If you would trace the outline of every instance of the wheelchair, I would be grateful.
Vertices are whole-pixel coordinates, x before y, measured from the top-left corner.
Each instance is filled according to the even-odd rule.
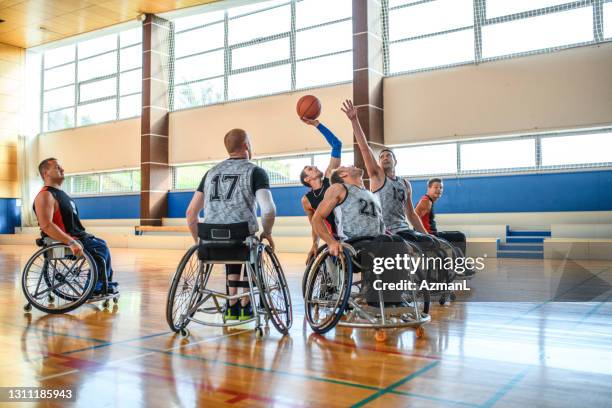
[[[198,228],[199,242],[190,248],[183,257],[172,279],[167,300],[166,317],[169,328],[183,336],[189,336],[187,325],[192,322],[215,327],[231,327],[255,321],[256,338],[263,338],[262,320],[265,320],[265,326],[268,330],[270,320],[280,334],[287,334],[292,324],[293,316],[289,288],[281,265],[272,249],[249,233],[248,223],[222,224],[209,224],[199,223]],[[225,291],[213,289],[210,280],[215,265],[227,265],[240,264],[246,272],[246,281],[226,281]],[[251,319],[240,321],[227,321],[224,315],[225,304],[231,300],[239,301],[244,297],[248,297],[252,305],[253,315]],[[246,288],[246,292],[229,295],[229,282],[235,287]]]
[[[105,262],[103,258],[84,250],[83,256],[75,257],[68,246],[46,237],[36,239],[36,244],[40,248],[27,262],[22,273],[22,289],[27,301],[24,307],[24,312],[30,312],[33,307],[45,313],[58,314],[70,312],[85,303],[91,303],[102,302],[103,307],[107,308],[110,304],[111,298],[114,303],[118,303],[119,293],[108,293],[108,286],[109,278],[106,273]],[[101,276],[102,282],[102,295],[93,296],[98,280]],[[98,265],[103,265],[103,273],[99,273]]]
[[[455,260],[464,256],[461,251],[446,240],[442,238],[430,235],[431,239],[423,239],[424,234],[413,231],[400,231],[397,234],[416,250],[423,259],[430,258],[436,258],[440,260],[441,266],[438,262],[434,262],[434,266],[426,269],[422,272],[424,277],[428,282],[443,283],[452,283],[459,275],[451,268],[446,268],[442,265],[445,259],[452,259],[454,264]],[[439,290],[435,291],[430,291],[430,299],[437,300],[440,305],[444,305],[448,300],[453,301],[456,299],[456,294],[450,290]],[[472,279],[466,275],[465,279]]]
[[[363,243],[386,241],[401,242],[410,256],[418,256],[414,247],[399,237],[382,235],[378,237],[360,237],[341,243],[342,251],[337,257],[330,254],[326,245],[322,247],[310,265],[305,282],[304,294],[306,319],[314,332],[324,334],[337,325],[356,328],[369,328],[376,329],[375,340],[386,341],[386,329],[393,329],[415,327],[417,337],[422,337],[424,333],[423,326],[430,322],[429,308],[430,304],[429,292],[425,290],[409,290],[401,294],[402,302],[386,303],[382,292],[378,291],[378,303],[374,304],[366,300],[366,285],[363,279],[353,282],[353,273],[362,272],[362,267],[359,263],[360,247]],[[418,270],[416,274],[409,274],[410,281],[417,283],[424,278]]]

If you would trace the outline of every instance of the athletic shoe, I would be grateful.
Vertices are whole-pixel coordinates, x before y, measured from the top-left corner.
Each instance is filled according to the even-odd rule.
[[[225,316],[225,320],[239,320],[241,314],[241,310],[239,302],[236,302],[235,304],[231,306],[227,305],[226,310],[224,316]]]
[[[246,306],[241,306],[240,311],[240,315],[239,320],[242,321],[248,320],[253,318],[253,312],[250,301]]]

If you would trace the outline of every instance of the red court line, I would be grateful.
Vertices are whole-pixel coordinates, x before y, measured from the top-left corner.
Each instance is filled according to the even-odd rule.
[[[289,405],[293,407],[301,407],[293,402],[291,404],[272,398],[251,393],[247,393],[221,387],[217,388],[204,384],[200,384],[199,389],[206,392],[219,392],[233,396],[224,403],[235,404],[247,400],[253,400],[270,404],[276,404]],[[105,365],[107,364],[57,353],[48,353],[48,357],[55,357],[59,359],[67,360],[60,364],[67,367],[81,370],[100,371],[113,368]],[[162,380],[172,384],[177,381],[184,382],[195,384],[191,381],[186,381],[181,377],[146,372],[122,367],[120,373],[128,373],[152,379]]]

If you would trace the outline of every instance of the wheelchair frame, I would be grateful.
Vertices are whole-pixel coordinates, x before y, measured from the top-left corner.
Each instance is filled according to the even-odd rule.
[[[120,297],[119,293],[111,294],[107,293],[108,287],[108,277],[106,273],[106,265],[103,258],[84,250],[83,256],[70,260],[69,256],[74,257],[69,246],[47,238],[43,238],[36,241],[41,248],[32,255],[24,267],[22,274],[22,289],[27,301],[23,308],[26,313],[30,312],[33,307],[45,313],[60,314],[72,311],[86,303],[96,303],[101,302],[104,308],[109,307],[111,298],[115,305]],[[84,292],[78,297],[63,292],[58,290],[66,284],[74,290],[71,284],[75,280],[69,281],[65,278],[78,275],[81,271],[84,260],[90,265],[90,275],[87,288],[83,288]],[[42,255],[44,259],[36,287],[37,293],[31,294],[27,282],[28,275],[36,260]],[[66,300],[71,297],[75,298],[65,307],[49,308],[38,302],[41,295],[46,295],[48,303],[54,304],[56,297]],[[97,259],[104,265],[103,282],[103,295],[93,296],[99,277]],[[48,275],[48,269],[52,260],[59,260],[64,268],[63,274],[53,265],[54,273],[52,279]],[[41,292],[37,291],[44,279],[47,290]],[[83,258],[78,274],[74,272],[75,266]],[[75,263],[69,267],[62,261],[66,258]],[[60,282],[55,283],[55,279]]]
[[[249,236],[241,243],[247,246],[249,253],[249,259],[244,261],[226,260],[201,260],[197,253],[199,245],[233,245],[236,241],[205,241],[200,239],[199,243],[191,247],[180,262],[174,275],[168,295],[166,314],[168,324],[173,331],[178,332],[183,336],[188,336],[189,332],[186,327],[191,322],[214,327],[230,327],[242,325],[255,321],[255,329],[257,338],[263,338],[262,319],[265,320],[265,327],[268,331],[270,319],[281,334],[287,334],[292,324],[292,305],[288,286],[281,266],[276,256],[269,246],[264,244],[254,236]],[[233,295],[206,288],[215,264],[220,265],[239,264],[245,266],[249,291]],[[274,313],[264,290],[265,285],[262,275],[261,266],[264,250],[274,263],[274,268],[279,278],[280,289],[284,298],[287,318],[287,323],[277,321],[273,315]],[[175,325],[173,310],[176,291],[188,262],[194,256],[198,256],[197,275],[187,302],[189,307],[178,317],[178,321]],[[249,297],[253,312],[253,317],[247,320],[239,321],[226,321],[224,314],[223,305],[219,300],[226,301],[235,300],[239,301],[244,297]],[[194,316],[199,312],[213,315],[220,314],[222,318],[222,323],[199,320]],[[205,302],[212,299],[214,306],[202,308]]]
[[[309,270],[305,292],[305,316],[311,327],[315,332],[322,334],[332,329],[337,325],[355,328],[365,328],[376,329],[375,337],[377,341],[384,341],[387,337],[385,329],[416,328],[417,337],[423,336],[424,332],[423,326],[432,320],[427,310],[423,311],[419,310],[418,294],[416,290],[412,290],[412,306],[396,307],[392,306],[386,307],[382,292],[378,291],[378,306],[369,306],[365,300],[365,296],[359,286],[360,282],[352,282],[353,273],[352,268],[353,264],[360,266],[356,260],[357,252],[353,246],[347,243],[342,243],[343,252],[338,256],[340,262],[347,267],[345,282],[340,290],[339,303],[333,309],[338,309],[334,316],[323,329],[319,328],[311,319],[310,302],[315,303],[311,298],[315,283],[311,281],[317,276],[314,274],[329,255],[328,247],[323,248],[314,259]],[[429,297],[427,293],[424,297],[424,303],[427,302],[426,308],[428,308]],[[353,285],[360,289],[357,293],[351,292]],[[414,279],[414,275],[410,274],[410,280]]]

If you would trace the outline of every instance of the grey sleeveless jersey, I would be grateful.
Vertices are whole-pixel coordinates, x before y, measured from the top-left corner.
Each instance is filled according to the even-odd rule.
[[[347,191],[346,197],[342,203],[338,204],[334,210],[336,218],[337,230],[340,237],[348,239],[361,236],[376,235],[384,234],[384,226],[381,208],[379,200],[373,193],[369,191],[350,184],[343,184]]]
[[[207,172],[203,190],[204,196],[204,223],[221,224],[248,222],[251,235],[259,230],[256,213],[256,198],[251,186],[251,179],[256,165],[245,159],[231,159],[219,163]]]
[[[383,217],[386,228],[389,232],[394,233],[398,231],[411,229],[406,216],[405,211],[406,200],[408,196],[408,190],[406,184],[403,179],[399,178],[394,179],[386,177],[384,185],[380,189],[375,192],[381,203]]]

